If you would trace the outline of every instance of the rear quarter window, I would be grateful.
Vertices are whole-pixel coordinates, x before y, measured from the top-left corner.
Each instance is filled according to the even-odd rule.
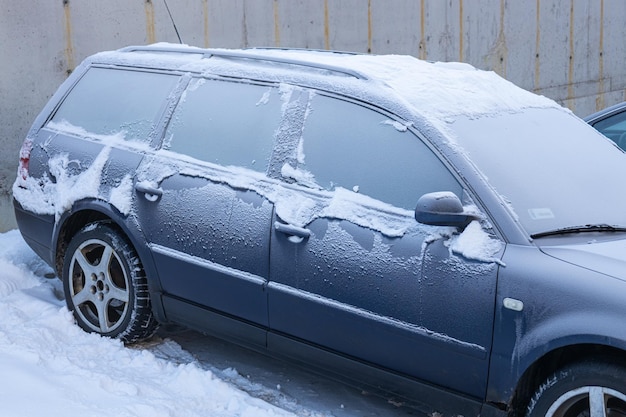
[[[162,110],[165,108],[168,96],[180,78],[176,75],[130,70],[94,68],[88,70],[72,89],[53,116],[50,126],[56,129],[85,135],[110,136],[117,135],[126,140],[146,142],[150,141]]]

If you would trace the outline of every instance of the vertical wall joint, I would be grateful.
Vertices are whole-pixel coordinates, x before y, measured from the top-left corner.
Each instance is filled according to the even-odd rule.
[[[328,50],[330,49],[330,38],[329,17],[328,0],[324,0],[324,41],[325,49]]]
[[[146,29],[146,35],[147,43],[152,43],[156,42],[155,27],[155,22],[154,5],[151,0],[145,0]]]
[[[273,4],[274,20],[274,42],[276,47],[279,47],[281,42],[280,41],[280,28],[279,9],[278,0],[274,0]]]
[[[72,37],[72,32],[71,15],[70,4],[69,0],[63,0],[64,15],[65,25],[65,46],[66,70],[66,74],[69,76],[75,68],[74,51]]]

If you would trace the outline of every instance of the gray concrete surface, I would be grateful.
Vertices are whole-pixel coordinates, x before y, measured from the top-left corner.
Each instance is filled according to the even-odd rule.
[[[9,202],[20,145],[34,117],[62,81],[83,58],[100,50],[115,49],[128,45],[178,40],[166,7],[167,3],[184,43],[206,47],[238,47],[271,46],[350,50],[360,52],[409,54],[423,59],[467,62],[479,68],[495,71],[519,86],[554,99],[581,116],[626,99],[626,2],[621,0],[259,0],[0,0],[0,173],[0,232],[15,227]]]

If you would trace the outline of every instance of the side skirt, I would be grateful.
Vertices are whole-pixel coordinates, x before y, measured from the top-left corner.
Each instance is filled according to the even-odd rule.
[[[289,361],[295,365],[316,372],[321,375],[364,390],[383,398],[402,403],[427,415],[457,416],[462,415],[466,417],[478,416],[499,417],[507,416],[505,412],[489,405],[484,404],[479,400],[453,393],[353,359],[339,355],[308,343],[280,334],[269,332],[265,329],[186,302],[182,300],[164,295],[162,298],[168,322],[183,325],[198,331],[206,333],[278,359]]]
[[[273,333],[268,333],[268,348],[271,353],[306,367],[314,367],[325,375],[361,389],[369,390],[374,394],[393,401],[402,402],[408,406],[431,416],[434,412],[446,416],[454,416],[463,415],[467,417],[481,415],[482,402],[452,393],[442,389],[407,378],[397,374],[362,363],[285,336]]]

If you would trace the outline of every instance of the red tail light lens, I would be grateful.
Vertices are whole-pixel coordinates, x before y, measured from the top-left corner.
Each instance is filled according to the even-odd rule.
[[[30,157],[33,146],[32,140],[26,139],[23,143],[20,152],[19,164],[18,169],[18,175],[22,180],[26,180],[29,174],[29,165]]]

